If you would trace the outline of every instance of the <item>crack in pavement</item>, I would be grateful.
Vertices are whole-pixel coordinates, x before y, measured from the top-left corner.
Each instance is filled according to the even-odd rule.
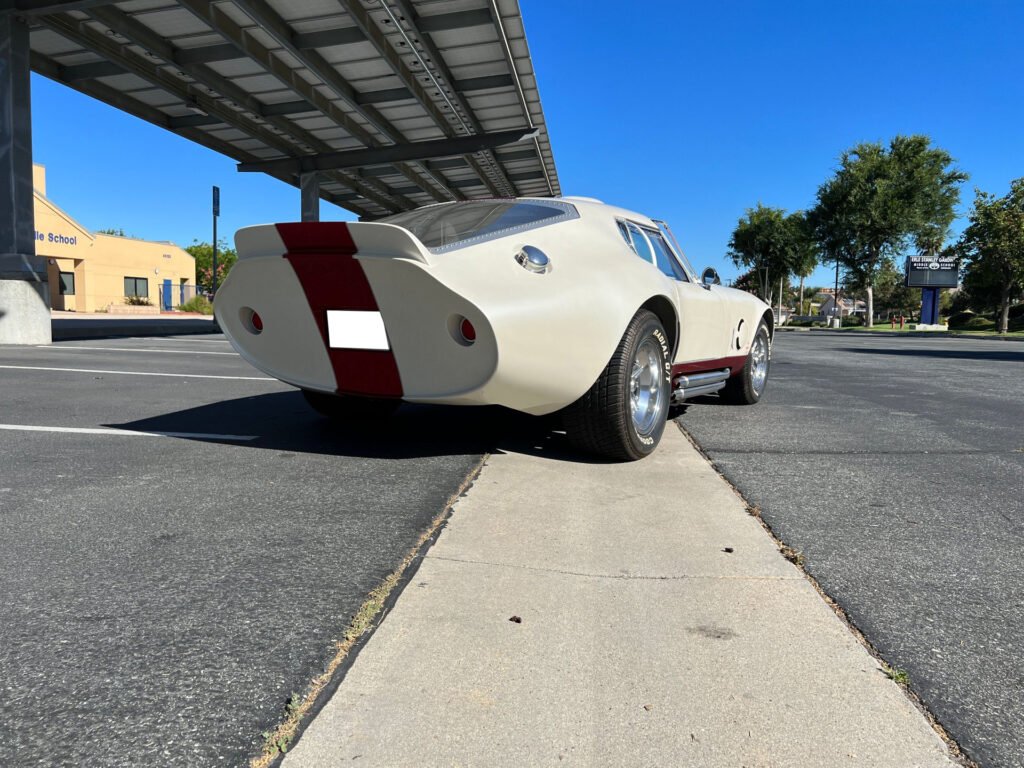
[[[659,581],[692,580],[704,579],[711,580],[763,581],[801,581],[805,579],[802,575],[790,576],[726,576],[689,574],[666,576],[653,576],[643,575],[590,573],[552,568],[468,559],[447,557],[427,554],[424,558],[434,560],[457,563],[481,565],[550,573],[561,575],[589,578],[614,580]]]

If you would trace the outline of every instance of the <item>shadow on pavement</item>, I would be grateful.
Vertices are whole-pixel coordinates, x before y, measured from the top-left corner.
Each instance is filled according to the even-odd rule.
[[[842,348],[837,351],[858,353],[856,354],[903,356],[951,359],[1008,362],[1024,362],[1024,346],[1020,351],[1010,350],[964,350],[942,349],[897,349],[861,348],[854,347],[850,348]]]
[[[404,404],[394,416],[375,427],[353,427],[327,419],[314,412],[297,390],[222,401],[126,423],[111,423],[104,426],[141,431],[235,435],[257,435],[252,441],[210,438],[195,438],[204,442],[288,452],[369,458],[406,459],[448,455],[466,455],[505,450],[582,463],[604,462],[601,458],[581,454],[567,442],[556,417],[534,417],[495,406],[463,407]]]

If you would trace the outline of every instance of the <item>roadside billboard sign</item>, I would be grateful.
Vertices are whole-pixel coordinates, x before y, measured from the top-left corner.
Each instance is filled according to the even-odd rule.
[[[923,256],[919,255],[907,257],[905,270],[906,282],[906,287],[937,288],[956,288],[959,284],[959,260],[952,256]]]

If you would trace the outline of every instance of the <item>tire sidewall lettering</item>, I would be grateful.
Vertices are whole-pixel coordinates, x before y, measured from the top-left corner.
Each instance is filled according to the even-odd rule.
[[[647,338],[654,338],[662,350],[663,369],[663,380],[669,390],[671,388],[672,360],[667,336],[660,326],[652,324],[644,329],[642,333],[638,334],[636,342],[637,347]],[[634,440],[648,452],[656,445],[660,436],[642,436],[637,432],[635,427],[631,423],[630,432]]]
[[[651,335],[657,340],[662,350],[663,358],[663,367],[666,380],[671,381],[672,366],[671,355],[667,338],[663,331],[659,328],[655,327],[652,331]]]

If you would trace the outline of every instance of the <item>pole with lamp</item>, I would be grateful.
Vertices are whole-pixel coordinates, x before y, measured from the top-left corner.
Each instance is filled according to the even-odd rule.
[[[220,191],[218,186],[212,186],[212,193],[213,238],[212,247],[212,284],[211,297],[215,298],[217,287],[217,251],[218,247],[217,236],[217,224],[220,211]]]
[[[839,259],[837,255],[836,262],[835,283],[833,301],[833,327],[837,328],[841,327],[841,314],[839,306],[839,292],[838,288],[839,284]]]

